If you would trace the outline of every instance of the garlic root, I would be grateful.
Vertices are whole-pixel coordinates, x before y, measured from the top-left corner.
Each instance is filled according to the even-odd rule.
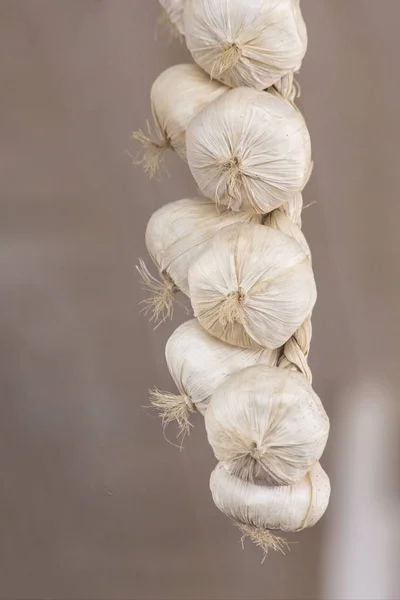
[[[149,175],[150,179],[154,178],[159,172],[164,163],[163,160],[164,152],[171,147],[170,143],[168,139],[158,140],[152,135],[151,129],[149,123],[147,123],[149,135],[146,135],[141,129],[132,133],[132,139],[141,142],[143,149],[143,157],[139,160],[135,160],[135,163],[139,165],[143,165],[144,171]]]
[[[242,323],[243,317],[243,305],[246,295],[243,289],[239,288],[237,291],[233,292],[226,297],[226,299],[221,302],[217,311],[216,312],[216,317],[218,321],[220,321],[223,326],[231,325],[235,323]]]
[[[164,430],[170,423],[176,421],[179,428],[179,432],[178,437],[183,438],[190,433],[190,429],[192,426],[189,419],[189,414],[196,411],[195,405],[188,396],[180,395],[175,395],[156,388],[150,391],[150,402],[153,407],[156,408],[162,420]]]
[[[233,42],[225,42],[221,47],[221,53],[218,57],[214,62],[210,75],[212,79],[219,79],[227,71],[231,70],[240,60],[242,55],[242,51],[240,47],[237,43]]]
[[[234,525],[242,532],[242,546],[245,539],[247,538],[263,551],[264,555],[262,563],[265,560],[270,550],[277,551],[285,555],[285,551],[290,550],[289,543],[283,538],[274,534],[272,531],[260,529],[254,526],[234,521]]]
[[[150,296],[141,302],[144,306],[143,311],[144,315],[151,314],[150,321],[159,324],[166,321],[168,318],[172,318],[174,309],[173,300],[174,296],[179,290],[168,274],[164,273],[162,275],[163,282],[156,279],[149,271],[144,261],[141,258],[136,268],[142,280],[143,287],[150,292]]]

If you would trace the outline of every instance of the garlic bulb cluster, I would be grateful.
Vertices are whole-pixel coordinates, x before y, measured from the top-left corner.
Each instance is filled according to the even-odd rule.
[[[254,365],[262,365],[273,366],[277,363],[279,352],[266,349],[253,350],[240,348],[226,344],[208,334],[201,326],[195,318],[181,325],[172,335],[169,339],[166,346],[166,360],[171,375],[179,391],[179,395],[153,390],[150,397],[152,403],[159,411],[165,425],[176,420],[182,434],[188,433],[190,425],[189,416],[190,411],[198,410],[202,415],[206,414],[207,406],[213,393],[228,376]]]
[[[184,13],[185,0],[158,0],[165,11],[170,21],[172,28],[176,27],[176,33],[172,37],[178,37],[184,34],[183,11]],[[173,28],[171,33],[174,33]]]
[[[319,463],[329,436],[329,419],[312,385],[312,374],[308,362],[312,333],[311,317],[317,295],[309,246],[302,232],[303,190],[312,172],[311,141],[304,118],[293,102],[300,91],[294,78],[307,48],[307,35],[298,0],[160,0],[171,22],[184,37],[195,63],[172,67],[158,77],[150,94],[156,132],[133,134],[145,146],[144,165],[150,176],[155,174],[165,149],[172,148],[186,161],[203,196],[170,203],[155,211],[146,228],[146,246],[161,279],[153,278],[142,260],[138,269],[152,296],[143,302],[155,321],[172,315],[174,294],[180,290],[189,298],[195,318],[178,327],[166,343],[166,362],[178,392],[150,391],[150,402],[158,411],[165,426],[176,420],[181,435],[190,432],[192,411],[203,414],[207,438],[219,464],[211,475],[210,487],[215,505],[249,538],[267,553],[270,548],[282,551],[288,546],[275,530],[295,532],[314,525],[323,515],[330,499],[330,481]]]
[[[230,465],[225,463],[219,463],[211,476],[210,487],[214,502],[221,511],[234,520],[244,534],[267,552],[269,548],[280,550],[284,548],[285,542],[280,538],[275,537],[270,530],[281,530],[285,532],[296,532],[315,525],[325,512],[328,506],[331,488],[329,479],[319,463],[315,464],[309,473],[292,486],[271,487],[258,485],[250,482],[244,481],[230,473]]]
[[[195,315],[206,330],[216,337],[236,346],[277,348],[285,344],[310,314],[316,300],[316,288],[310,260],[295,240],[272,228],[260,225],[239,224],[224,229],[213,237],[209,245],[189,270],[189,293]]]
[[[198,114],[191,122],[187,130],[187,159],[193,176],[204,195],[235,210],[241,209],[264,214],[273,210],[288,201],[305,187],[311,172],[311,145],[308,130],[301,113],[288,101],[276,94],[261,92],[243,87],[229,91]]]
[[[303,477],[320,458],[324,450],[329,435],[329,420],[320,400],[302,374],[272,366],[259,365],[250,367],[234,374],[216,389],[209,404],[205,421],[208,439],[217,459],[221,461],[229,461],[233,474],[245,481],[273,486],[282,486],[291,485]]]
[[[157,173],[165,150],[169,148],[175,150],[181,158],[186,159],[186,130],[191,120],[203,109],[226,92],[228,88],[216,81],[212,81],[199,67],[193,64],[181,64],[169,68],[158,76],[151,89],[151,105],[155,130],[154,135],[148,124],[148,135],[139,130],[133,133],[132,137],[143,144],[144,155],[141,161],[146,172],[152,177]]]
[[[187,46],[195,61],[213,77],[232,87],[246,86],[261,90],[271,86],[287,74],[297,71],[300,67],[307,48],[307,35],[298,0],[187,0],[184,15],[184,26]]]
[[[202,253],[217,232],[228,226],[237,224],[260,223],[260,216],[242,212],[232,213],[226,210],[218,211],[214,202],[205,198],[198,197],[191,199],[184,199],[164,205],[153,214],[147,226],[145,239],[148,251],[154,262],[161,277],[161,282],[150,275],[143,262],[139,268],[142,278],[152,294],[145,302],[157,321],[160,317],[164,318],[171,314],[173,296],[178,290],[189,296],[188,274],[189,268]]]

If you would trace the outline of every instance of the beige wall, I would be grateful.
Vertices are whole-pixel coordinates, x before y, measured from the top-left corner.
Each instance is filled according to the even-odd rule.
[[[0,291],[1,346],[0,455],[0,598],[228,600],[387,597],[399,598],[400,587],[393,574],[399,538],[397,426],[400,420],[396,395],[399,383],[400,213],[398,34],[399,0],[302,0],[311,45],[301,77],[303,96],[301,102],[313,137],[315,168],[304,202],[318,202],[304,212],[304,227],[312,249],[320,299],[315,313],[312,361],[316,386],[332,419],[332,436],[323,463],[332,475],[333,494],[330,512],[317,528],[299,535],[289,556],[271,555],[261,567],[259,552],[248,544],[242,553],[238,533],[212,505],[207,480],[215,462],[206,441],[200,417],[183,453],[163,440],[159,421],[143,409],[150,386],[172,387],[163,356],[166,339],[184,315],[154,332],[136,307],[142,296],[133,265],[144,252],[144,228],[151,213],[163,203],[193,194],[196,189],[186,166],[174,156],[167,161],[171,177],[150,183],[140,169],[132,167],[125,149],[135,150],[128,134],[149,116],[149,89],[157,74],[172,63],[189,59],[183,48],[155,40],[156,0],[0,0],[0,152],[1,210]],[[360,393],[353,389],[365,377],[375,380]],[[386,551],[385,569],[373,556]],[[365,507],[373,494],[375,514]],[[359,588],[364,575],[372,585]]]

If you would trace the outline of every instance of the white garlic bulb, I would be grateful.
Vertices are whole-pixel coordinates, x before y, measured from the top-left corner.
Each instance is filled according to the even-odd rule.
[[[232,519],[242,532],[266,552],[271,548],[281,551],[285,544],[284,540],[277,538],[272,534],[270,530],[281,530],[285,532],[296,532],[315,525],[324,514],[329,503],[330,493],[330,480],[319,463],[315,464],[308,474],[292,486],[274,487],[257,485],[240,479],[231,474],[229,463],[219,463],[211,475],[210,486],[214,502],[220,511]]]
[[[151,89],[151,104],[155,130],[155,134],[151,133],[150,125],[148,135],[140,131],[133,133],[132,137],[142,143],[145,153],[142,162],[146,171],[151,177],[157,173],[164,151],[169,148],[175,150],[182,158],[186,159],[186,129],[191,120],[203,109],[226,92],[228,88],[216,81],[212,81],[196,64],[180,64],[169,68],[158,76]]]
[[[232,87],[246,86],[262,90],[274,84],[285,75],[299,69],[307,48],[307,33],[300,9],[299,0],[187,0],[184,15],[184,24],[187,46],[195,61],[213,77]]]
[[[257,364],[234,374],[224,381],[214,392],[208,406],[205,422],[209,442],[218,460],[231,462],[233,474],[244,480],[275,486],[291,485],[303,477],[320,458],[325,448],[329,432],[329,420],[321,402],[306,379],[301,373],[272,366]]]
[[[211,334],[231,344],[243,347],[258,347],[277,348],[285,344],[310,314],[316,300],[316,287],[310,260],[295,240],[272,228],[260,225],[238,224],[224,229],[214,236],[209,245],[189,269],[189,293],[195,315],[203,327]]]
[[[226,210],[218,211],[213,201],[202,197],[190,199],[184,199],[164,205],[152,215],[147,226],[145,239],[147,248],[161,276],[161,282],[150,275],[143,261],[138,269],[145,283],[153,295],[145,301],[150,311],[154,314],[155,320],[169,316],[172,310],[172,300],[175,293],[179,290],[189,296],[188,274],[189,268],[201,254],[216,233],[229,225],[240,223],[260,223],[260,216],[242,212],[234,213]]]
[[[164,9],[172,25],[176,27],[178,34],[184,35],[184,30],[183,15],[185,3],[185,0],[159,0],[160,4]]]
[[[201,327],[196,319],[192,319],[181,325],[172,335],[169,339],[166,346],[166,361],[172,377],[179,391],[179,396],[155,389],[150,396],[152,404],[158,409],[165,425],[172,421],[177,420],[182,434],[188,433],[190,425],[189,418],[189,413],[196,409],[204,416],[211,396],[220,384],[230,375],[252,365],[262,364],[274,366],[277,362],[279,352],[265,349],[254,350],[235,347],[227,344],[211,336]]]
[[[278,95],[245,88],[238,88],[228,92],[207,107],[192,120],[187,130],[187,157],[190,169],[199,187],[204,195],[235,210],[243,209],[265,214],[279,207],[303,189],[308,180],[312,168],[310,138],[303,116],[291,103]]]

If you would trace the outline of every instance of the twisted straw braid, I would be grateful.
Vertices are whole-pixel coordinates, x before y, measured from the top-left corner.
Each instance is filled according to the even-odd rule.
[[[308,357],[310,350],[312,335],[312,331],[311,314],[307,319],[283,347],[281,356],[278,362],[278,366],[285,369],[294,369],[299,371],[304,374],[308,381],[312,384],[312,374],[308,362]],[[299,194],[290,202],[275,210],[266,217],[264,224],[271,226],[281,231],[286,234],[289,234],[287,226],[287,218],[300,230],[302,225],[301,213],[302,211],[302,198]]]

